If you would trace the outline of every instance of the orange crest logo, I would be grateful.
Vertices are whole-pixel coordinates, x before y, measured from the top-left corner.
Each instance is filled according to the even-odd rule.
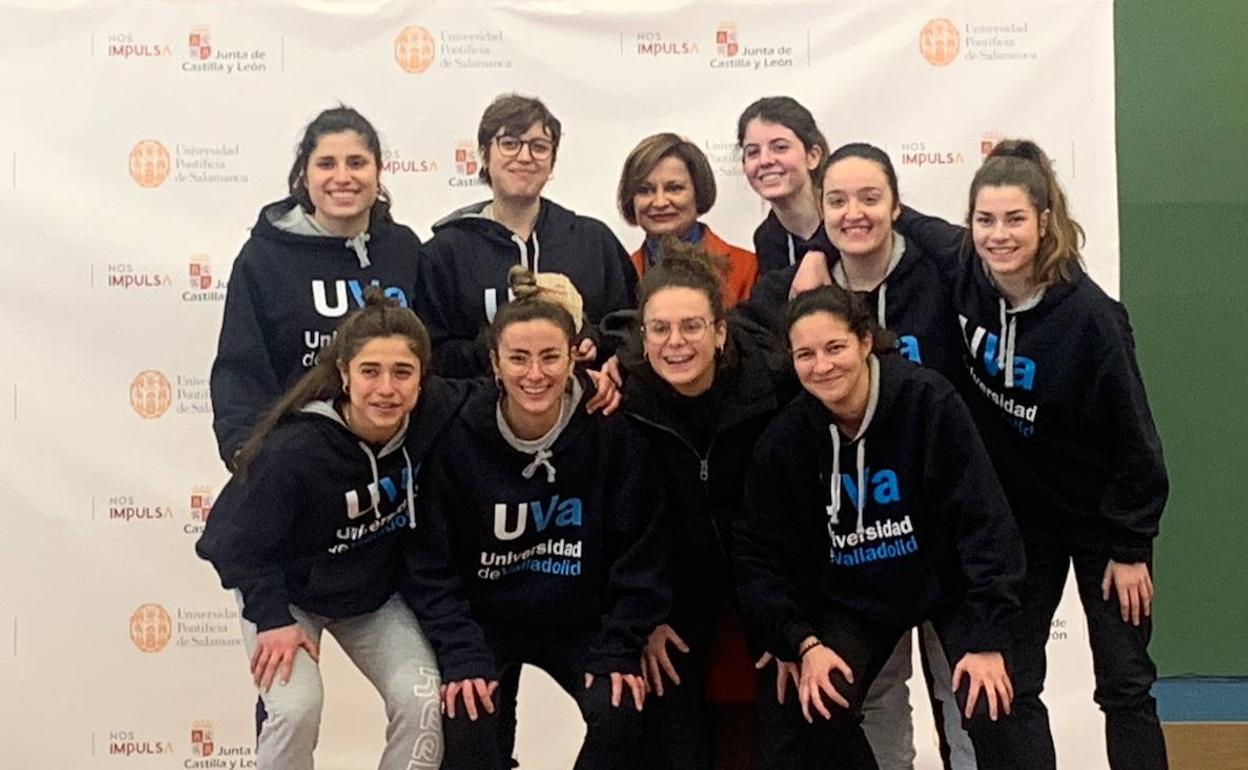
[[[190,510],[192,518],[196,521],[201,522],[206,522],[210,515],[214,499],[212,487],[198,486],[193,488],[190,499]]]
[[[210,58],[212,50],[209,38],[209,28],[206,26],[196,26],[191,29],[188,38],[188,53],[191,59],[198,60],[206,60]]]
[[[189,285],[191,290],[200,291],[210,289],[212,285],[212,274],[210,258],[206,255],[193,255],[188,268]]]
[[[191,737],[192,755],[202,757],[209,757],[213,755],[215,750],[215,744],[213,738],[213,723],[208,720],[196,720],[192,722]]]
[[[153,140],[142,140],[133,147],[129,156],[129,173],[136,183],[145,188],[155,188],[164,182],[170,172],[170,157],[168,151],[160,142]]]
[[[477,150],[472,141],[468,140],[460,140],[456,146],[454,157],[457,174],[464,176],[476,176],[480,169],[480,164],[477,154]]]
[[[739,47],[735,22],[722,22],[717,26],[716,37],[716,43],[717,53],[722,57],[731,57],[736,56],[739,52]]]
[[[147,653],[160,652],[168,643],[172,635],[172,618],[160,604],[148,603],[138,607],[130,617],[130,635],[133,642],[140,651]]]
[[[144,419],[155,419],[161,417],[172,403],[172,390],[170,382],[161,371],[151,370],[143,370],[133,380],[130,387],[130,403],[135,412]]]
[[[920,34],[919,46],[921,54],[928,63],[934,66],[947,66],[955,60],[960,49],[960,35],[955,25],[947,19],[939,18],[930,21],[924,26]]]
[[[410,26],[403,29],[396,37],[394,43],[394,54],[396,62],[406,72],[410,74],[417,74],[425,72],[433,62],[435,58],[436,47],[434,39],[428,30],[419,26]]]

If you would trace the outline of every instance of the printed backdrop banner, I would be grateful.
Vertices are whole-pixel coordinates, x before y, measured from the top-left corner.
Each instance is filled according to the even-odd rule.
[[[1091,274],[1114,293],[1118,274],[1111,0],[945,0],[673,2],[594,1],[298,2],[21,2],[0,0],[0,228],[4,233],[0,313],[0,502],[5,520],[0,545],[0,766],[34,768],[242,768],[254,765],[251,691],[234,603],[191,548],[226,477],[213,445],[208,380],[232,261],[262,204],[280,198],[300,129],[321,109],[342,101],[363,111],[383,132],[384,182],[393,194],[395,216],[427,238],[432,221],[489,193],[477,180],[476,124],[486,104],[502,91],[541,95],[566,128],[548,197],[609,223],[630,251],[642,240],[615,212],[614,192],[623,159],[640,138],[665,129],[687,135],[706,151],[718,176],[721,196],[706,219],[726,240],[746,246],[765,210],[742,176],[734,128],[741,109],[760,95],[791,94],[811,108],[833,145],[864,139],[889,150],[899,171],[903,201],[959,220],[971,174],[995,140],[1029,135],[1049,150],[1086,230]],[[1062,765],[1096,768],[1103,753],[1102,720],[1092,706],[1090,665],[1083,614],[1068,600],[1053,623],[1047,696]],[[333,648],[326,653],[327,706],[318,758],[321,768],[361,768],[375,763],[385,724],[378,698]],[[546,679],[526,675],[519,748],[527,768],[569,768],[579,734],[575,709]],[[939,766],[920,677],[913,691],[921,769]]]

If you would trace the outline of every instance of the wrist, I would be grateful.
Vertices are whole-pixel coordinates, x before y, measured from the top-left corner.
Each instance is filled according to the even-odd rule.
[[[814,649],[822,646],[822,642],[816,637],[812,636],[807,638],[799,645],[798,652],[798,656],[799,660],[804,659],[809,652]]]

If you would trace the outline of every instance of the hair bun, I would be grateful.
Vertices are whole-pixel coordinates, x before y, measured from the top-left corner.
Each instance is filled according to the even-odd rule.
[[[378,286],[374,285],[365,286],[363,293],[364,307],[402,307],[401,303],[395,299],[386,295],[385,290]]]
[[[996,144],[988,157],[1014,157],[1038,163],[1044,166],[1048,165],[1049,159],[1042,149],[1033,141],[1024,139],[1004,139]]]
[[[560,273],[550,272],[535,273],[528,268],[521,265],[510,267],[507,278],[509,288],[516,302],[544,302],[564,308],[572,318],[577,334],[581,331],[584,316],[582,296],[568,277]]]
[[[507,285],[514,297],[518,300],[524,300],[533,297],[540,292],[535,274],[528,268],[522,265],[514,265],[507,273]]]

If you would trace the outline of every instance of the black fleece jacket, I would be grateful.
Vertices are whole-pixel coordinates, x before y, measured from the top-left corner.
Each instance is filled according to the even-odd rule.
[[[756,229],[753,235],[754,249],[758,259],[760,277],[775,270],[781,270],[800,262],[808,250],[820,251],[826,254],[834,254],[836,250],[831,243],[822,224],[816,230],[809,239],[791,233],[781,224],[773,209]]]
[[[310,408],[288,416],[273,430],[251,463],[224,486],[195,549],[200,557],[213,563],[224,587],[242,592],[245,617],[262,631],[294,623],[288,605],[335,619],[374,611],[398,590],[402,561],[401,543],[413,525],[412,504],[422,462],[473,388],[468,382],[426,378],[417,407],[410,416],[405,432],[383,446],[369,445],[349,430],[331,402],[315,402]]]
[[[969,372],[966,397],[1016,514],[1025,525],[1038,525],[1061,531],[1084,548],[1104,551],[1116,561],[1132,563],[1149,561],[1169,488],[1162,450],[1137,363],[1132,329],[1124,306],[1109,297],[1079,266],[1072,267],[1070,279],[1048,287],[1037,304],[1018,310],[1010,308],[965,237],[965,229],[907,210],[898,224],[929,245],[952,285],[951,296],[960,322],[964,364]]]
[[[658,491],[646,488],[646,436],[623,415],[587,415],[579,406],[551,448],[546,461],[556,470],[553,482],[537,456],[514,449],[500,433],[496,413],[498,391],[491,385],[470,399],[441,442],[422,483],[416,536],[407,554],[408,572],[404,593],[434,647],[445,681],[498,676],[486,638],[490,628],[521,629],[532,635],[558,634],[563,630],[598,631],[588,654],[589,673],[639,672],[639,656],[647,635],[667,614],[669,595],[666,567],[670,547],[659,524],[661,502]]]
[[[210,377],[213,423],[220,455],[228,467],[262,414],[283,392],[313,366],[320,350],[327,345],[343,315],[364,305],[363,291],[369,284],[378,285],[406,307],[416,274],[419,239],[410,229],[374,212],[369,225],[366,247],[369,266],[363,267],[355,249],[344,238],[293,234],[273,225],[297,204],[290,198],[264,206],[232,268],[217,351]]]
[[[1004,495],[964,403],[943,376],[890,355],[880,357],[872,388],[878,388],[859,436],[852,440],[839,435],[829,411],[814,397],[804,392],[784,409],[760,439],[746,483],[746,504],[737,539],[736,564],[741,607],[751,625],[768,631],[764,643],[781,658],[794,659],[802,639],[815,634],[822,607],[830,607],[900,631],[934,615],[947,618],[951,635],[968,651],[1005,650],[1024,569],[1022,543]]]
[[[422,247],[419,277],[414,294],[415,310],[429,328],[435,351],[436,371],[443,376],[474,377],[489,373],[488,353],[479,335],[508,298],[507,273],[514,265],[525,265],[537,272],[556,272],[566,275],[581,293],[588,322],[596,326],[608,312],[634,306],[637,277],[627,252],[603,222],[576,213],[543,198],[533,234],[524,242],[503,225],[480,215],[488,200],[460,209],[434,225],[434,237]],[[585,332],[594,338],[594,328]]]

